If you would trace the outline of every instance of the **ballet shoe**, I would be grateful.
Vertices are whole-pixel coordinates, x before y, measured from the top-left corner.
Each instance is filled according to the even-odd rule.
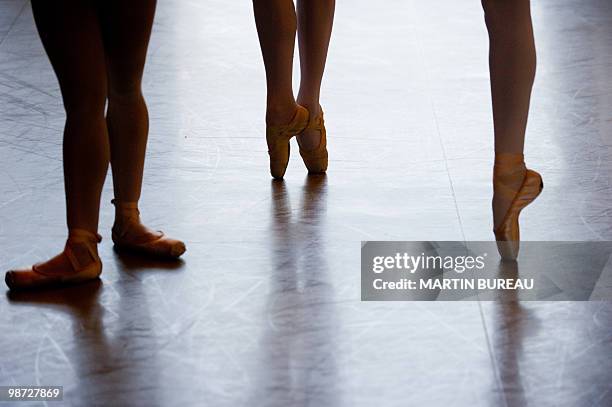
[[[49,260],[24,269],[17,269],[8,271],[5,276],[5,281],[10,290],[17,290],[34,289],[52,286],[75,284],[97,279],[102,271],[102,264],[97,252],[96,245],[102,240],[101,236],[82,229],[70,229],[68,238],[63,252]]]
[[[297,108],[293,118],[287,125],[267,126],[266,131],[266,138],[270,162],[270,171],[272,176],[276,179],[282,179],[285,173],[289,161],[290,149],[290,139],[303,131],[308,123],[308,118],[309,114],[307,109],[297,104]]]
[[[520,239],[519,216],[522,210],[537,198],[543,190],[543,181],[541,175],[535,171],[526,168],[522,183],[518,190],[513,189],[501,182],[501,177],[494,176],[494,186],[495,192],[512,201],[502,221],[494,230],[497,245],[499,253],[503,260],[508,260],[513,261],[517,259],[520,247]],[[496,171],[502,172],[504,166],[515,165],[519,162],[519,158],[515,157],[509,160],[505,160],[496,161]],[[520,164],[524,165],[522,161],[522,154],[520,157]],[[511,161],[515,161],[512,165]]]
[[[300,145],[299,151],[304,163],[310,174],[317,174],[326,172],[328,165],[328,155],[326,137],[326,130],[324,122],[323,111],[321,107],[319,116],[314,117],[310,114],[308,123],[304,130],[314,130],[320,132],[320,140],[319,144],[316,148],[307,150]]]
[[[117,250],[139,254],[157,257],[173,259],[179,258],[186,250],[185,244],[181,241],[167,237],[162,231],[152,231],[140,223],[140,214],[137,202],[120,202],[114,199],[111,201],[116,208],[117,214],[115,224],[112,229],[112,239]]]

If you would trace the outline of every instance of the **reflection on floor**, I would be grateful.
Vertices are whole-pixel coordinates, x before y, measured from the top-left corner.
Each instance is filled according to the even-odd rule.
[[[374,9],[368,0],[340,1],[323,96],[328,126],[331,159],[328,177],[308,179],[296,153],[292,159],[285,183],[270,182],[263,130],[264,77],[250,6],[244,2],[160,2],[145,80],[152,124],[143,203],[144,219],[189,242],[183,263],[144,262],[114,253],[110,244],[111,188],[106,185],[101,225],[104,272],[102,282],[41,294],[0,295],[0,385],[61,384],[70,405],[135,405],[288,406],[524,406],[611,406],[612,398],[612,305],[606,303],[541,302],[537,303],[364,303],[359,300],[359,241],[365,240],[491,240],[490,208],[492,144],[486,61],[487,41],[478,2],[386,0]],[[523,238],[531,240],[612,240],[611,202],[612,138],[612,3],[600,0],[544,0],[533,3],[540,62],[526,152],[528,163],[542,172],[546,185],[542,198],[523,215]],[[0,270],[49,257],[61,248],[64,232],[60,151],[63,116],[57,84],[35,33],[28,4],[23,0],[0,1]]]

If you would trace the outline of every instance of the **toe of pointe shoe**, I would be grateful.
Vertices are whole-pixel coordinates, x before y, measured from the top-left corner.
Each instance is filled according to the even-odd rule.
[[[16,290],[30,288],[36,288],[45,285],[46,281],[42,278],[36,278],[40,276],[31,269],[24,269],[20,270],[11,270],[6,272],[5,277],[5,282],[8,287],[12,290]]]
[[[274,163],[278,165],[272,165],[272,163],[271,162],[270,171],[271,175],[274,179],[278,180],[282,180],[284,177],[286,170],[287,165],[284,165],[276,163]]]
[[[269,154],[270,164],[269,162],[270,173],[273,178],[278,180],[283,179],[289,162],[290,150],[289,142],[290,141],[286,140],[286,145],[282,145],[282,141],[277,141],[277,144],[274,148],[274,150],[270,150]]]
[[[326,149],[320,147],[313,151],[304,150],[300,148],[300,154],[309,174],[321,174],[326,172],[328,167],[328,154]]]
[[[323,158],[325,159],[321,159],[310,161],[308,161],[304,160],[309,174],[321,174],[326,172],[328,167],[328,162],[327,158]]]
[[[47,279],[30,269],[24,269],[22,270],[11,270],[6,272],[5,277],[5,284],[12,290],[17,290],[34,289],[46,286],[52,285],[53,281]]]
[[[101,264],[95,263],[90,266],[77,273],[73,273],[66,275],[51,276],[38,273],[31,268],[19,270],[11,270],[6,272],[5,277],[5,284],[12,290],[32,290],[65,285],[72,285],[98,279],[101,273]]]
[[[150,246],[151,252],[161,257],[172,259],[177,259],[185,253],[186,249],[185,244],[181,241],[174,239],[169,238],[164,236]]]
[[[184,243],[181,241],[176,241],[176,242],[172,244],[170,251],[170,257],[174,258],[178,258],[183,255],[186,251],[186,247]]]
[[[5,274],[5,283],[11,290],[15,286],[14,272],[12,271],[7,271]]]
[[[168,238],[164,236],[159,239],[150,242],[138,243],[115,241],[115,247],[121,251],[129,252],[142,255],[168,259],[177,259],[186,252],[186,245],[181,241]]]

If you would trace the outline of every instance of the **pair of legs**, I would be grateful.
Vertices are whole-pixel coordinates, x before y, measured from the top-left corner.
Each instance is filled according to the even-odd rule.
[[[156,0],[136,0],[125,2],[118,0],[60,0],[52,2],[44,0],[33,0],[32,5],[36,24],[45,49],[58,79],[66,113],[63,147],[63,156],[68,228],[97,232],[101,193],[110,160],[112,167],[115,198],[123,202],[137,202],[140,197],[148,129],[148,113],[141,91],[141,82],[156,4]],[[107,100],[109,109],[105,114]]]
[[[291,120],[296,111],[296,104],[303,106],[315,117],[320,114],[319,96],[327,55],[334,17],[335,0],[297,0],[297,9],[292,0],[253,0],[255,19],[266,71],[267,93],[266,123],[270,126],[285,124]],[[294,95],[292,84],[292,74],[296,32],[298,36],[301,78],[297,101]],[[315,149],[319,144],[320,132],[307,129],[298,135],[299,144],[306,149]]]
[[[536,56],[530,8],[530,0],[482,0],[490,42],[490,51],[489,58],[495,141],[495,153],[493,210],[494,226],[498,240],[503,240],[504,233],[498,233],[498,229],[516,229],[516,233],[506,233],[506,239],[518,240],[518,214],[522,208],[534,199],[541,190],[541,179],[538,174],[526,168],[523,159],[524,142],[532,87],[534,81],[536,66]],[[508,257],[515,257],[518,252],[518,245],[514,254]],[[516,226],[510,225],[510,221],[515,222]],[[507,219],[515,215],[515,219]]]
[[[148,112],[141,90],[141,84],[149,39],[157,0],[32,0],[33,13],[40,37],[58,80],[66,113],[63,146],[63,157],[68,230],[69,236],[64,252],[48,261],[23,270],[10,271],[6,277],[7,285],[18,288],[94,278],[102,271],[96,245],[101,238],[97,235],[101,193],[110,161],[112,168],[116,211],[113,239],[118,246],[152,254],[160,254],[171,245],[182,245],[146,228],[140,221],[137,205],[141,192],[145,154],[148,135]]]

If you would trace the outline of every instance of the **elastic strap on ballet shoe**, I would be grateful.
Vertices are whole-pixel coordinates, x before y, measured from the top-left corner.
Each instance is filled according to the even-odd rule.
[[[319,106],[320,112],[321,113],[317,116],[313,116],[309,114],[309,120],[307,125],[304,130],[314,130],[321,131],[323,130],[324,122],[324,114],[323,110],[321,106]]]
[[[507,186],[512,184],[516,185],[518,180],[524,181],[526,170],[523,154],[505,153],[496,153],[495,158],[493,176],[493,180],[495,192],[512,199],[516,194],[518,189]]]
[[[116,199],[112,199],[111,202],[117,209],[124,210],[137,210],[138,212],[138,202],[136,201],[131,202],[119,201]]]
[[[299,122],[304,122],[308,123],[309,115],[308,110],[302,106],[298,105],[295,113],[290,122],[286,124],[270,126],[266,127],[268,131],[276,134],[279,136],[291,136],[295,135],[294,133],[302,131],[302,129],[295,129]]]
[[[102,240],[101,235],[82,229],[70,229],[67,243],[65,247],[64,252],[73,267],[74,270],[79,270],[88,264],[83,264],[79,261],[72,245],[73,244],[81,244],[85,246],[90,257],[89,261],[97,261],[99,257],[95,249],[95,245],[99,244]]]
[[[131,202],[127,202],[119,201],[116,199],[111,200],[111,202],[115,207],[118,212],[127,220],[134,218],[139,219],[140,212],[138,206],[138,201]]]
[[[512,153],[495,153],[494,169],[501,171],[513,169],[522,164],[524,167],[524,154]]]
[[[102,241],[102,237],[98,233],[94,233],[84,229],[73,228],[69,229],[69,233],[68,238],[69,241],[80,242],[89,242],[98,244]]]

